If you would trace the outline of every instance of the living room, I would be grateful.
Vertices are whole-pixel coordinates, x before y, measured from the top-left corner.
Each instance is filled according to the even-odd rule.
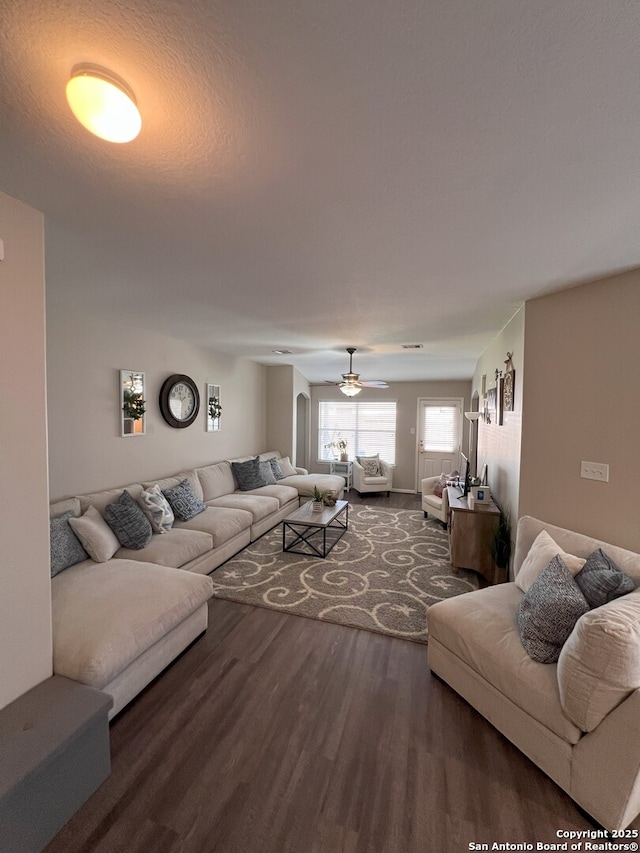
[[[0,224],[5,256],[0,268],[4,305],[0,343],[5,411],[2,446],[5,496],[12,496],[1,523],[4,550],[0,634],[3,646],[0,707],[4,707],[52,674],[48,518],[48,501],[272,448],[296,458],[295,402],[300,393],[309,395],[311,468],[320,471],[315,444],[318,400],[340,392],[306,378],[301,367],[256,356],[248,333],[244,357],[192,340],[185,328],[191,320],[176,314],[155,297],[153,276],[138,266],[126,277],[121,258],[100,246],[100,231],[125,197],[121,186],[135,173],[131,162],[122,170],[115,199],[93,223],[92,243],[63,217],[50,216],[36,178],[17,187],[14,169],[20,158],[20,142],[31,134],[14,102],[4,101],[4,112],[17,127],[1,171]],[[574,241],[545,247],[556,259],[571,248],[572,258],[548,271],[546,276],[527,265],[529,279],[500,304],[499,321],[486,329],[464,375],[425,379],[390,379],[390,391],[363,391],[360,399],[398,399],[396,490],[411,492],[417,488],[415,426],[418,397],[463,396],[465,411],[511,352],[516,372],[515,405],[501,426],[480,422],[478,460],[487,463],[492,490],[514,517],[532,515],[639,552],[640,546],[637,425],[640,421],[640,401],[633,375],[640,358],[637,319],[640,315],[640,274],[636,243],[636,209],[630,199],[639,195],[630,169],[624,195],[619,183],[609,195],[601,185],[583,206],[597,209],[603,192],[601,215]],[[154,399],[164,378],[175,371],[221,385],[225,428],[214,434],[201,429],[172,430],[162,422]],[[347,318],[327,358],[327,381],[346,370],[344,347],[355,342],[364,349],[376,340],[373,310],[354,342],[346,330],[363,307],[367,287],[357,288],[359,271],[352,271],[353,295],[328,290],[326,297],[290,298],[295,312],[312,316],[318,301]],[[115,374],[126,367],[145,371],[151,403],[146,436],[132,439],[120,436]],[[395,344],[437,336],[416,320],[417,306],[428,315],[445,296],[447,277],[418,305],[413,293],[405,296],[405,324],[395,336]],[[317,350],[317,336],[301,333],[288,315],[279,329],[292,349]],[[586,459],[610,465],[606,484],[580,478],[580,462]],[[174,203],[177,223],[187,205],[201,206],[202,200],[187,169],[188,194]],[[207,301],[216,302],[220,285],[190,296],[197,312]],[[262,307],[269,297],[249,290],[244,295]],[[614,45],[623,21],[615,17],[609,35]],[[179,291],[183,274],[177,261],[172,268]],[[174,184],[161,198],[166,205],[176,198]],[[596,247],[613,244],[618,252],[597,254]],[[140,223],[143,245],[153,223]],[[147,246],[150,258],[162,247],[160,240]],[[459,848],[472,839],[458,828]],[[140,291],[133,288],[135,273],[145,282]],[[23,41],[31,30],[24,22],[20,31]],[[383,328],[386,302],[376,320]],[[239,320],[239,334],[252,323]],[[233,211],[229,219],[242,232]],[[325,849],[337,849],[335,838]],[[38,167],[47,170],[46,156]]]

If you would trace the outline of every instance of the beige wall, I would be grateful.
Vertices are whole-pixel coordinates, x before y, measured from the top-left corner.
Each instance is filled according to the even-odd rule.
[[[492,493],[500,506],[510,514],[514,528],[518,515],[520,481],[521,429],[523,414],[523,388],[525,380],[525,349],[524,345],[525,331],[525,307],[523,306],[487,348],[477,363],[472,384],[473,390],[482,400],[482,376],[486,375],[486,388],[496,387],[495,369],[504,371],[507,352],[512,353],[515,373],[514,411],[504,413],[502,426],[485,423],[482,419],[478,421],[478,475],[486,462],[488,469],[488,480]]]
[[[43,219],[41,213],[0,192],[0,238],[4,243],[5,259],[0,263],[0,389],[2,404],[0,451],[3,503],[0,519],[1,564],[0,570],[0,709],[51,675],[52,667],[46,416],[45,363],[45,316]]]
[[[526,308],[525,359],[526,364],[520,500],[520,514],[529,514],[630,549],[640,551],[640,367],[640,269],[528,302]],[[580,465],[582,460],[610,464],[610,479],[608,483],[580,479]]]
[[[277,450],[284,456],[288,456],[294,464],[302,464],[296,459],[298,410],[297,403],[298,394],[310,395],[309,383],[297,369],[291,365],[275,365],[267,367],[267,426],[266,441],[269,450]]]
[[[393,400],[397,402],[396,443],[396,467],[394,472],[393,489],[415,493],[417,485],[417,439],[418,399],[423,398],[463,398],[465,412],[470,404],[470,381],[450,381],[448,382],[393,382],[388,390],[363,389],[358,396],[358,400]],[[322,400],[339,399],[346,399],[337,386],[311,386],[311,469],[317,471],[328,471],[328,463],[317,463],[318,402]],[[464,430],[462,442],[463,449],[468,447],[468,422],[464,418]],[[348,448],[351,456],[354,448]]]
[[[48,352],[50,490],[52,499],[153,478],[227,458],[261,452],[266,449],[266,368],[250,361],[223,355],[209,349],[128,326],[125,322],[114,325],[97,318],[81,315],[49,297],[47,321]],[[196,422],[186,429],[173,429],[162,419],[158,405],[158,397],[163,381],[172,373],[185,373],[196,381],[201,397],[201,410]],[[130,369],[145,372],[147,406],[146,436],[122,438],[121,433],[119,403],[119,369]],[[206,383],[220,385],[223,411],[220,432],[207,433],[204,400]]]

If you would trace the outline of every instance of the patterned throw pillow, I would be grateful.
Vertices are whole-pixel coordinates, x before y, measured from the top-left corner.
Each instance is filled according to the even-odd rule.
[[[590,555],[580,572],[576,575],[575,580],[591,608],[596,608],[632,591],[635,589],[634,581],[619,568],[612,559],[599,548]]]
[[[256,489],[266,485],[260,467],[260,461],[258,456],[254,457],[256,458],[241,462],[232,462],[232,468],[240,490],[245,491]]]
[[[550,562],[522,598],[517,614],[517,623],[522,643],[528,655],[535,661],[542,663],[556,663],[563,646],[571,634],[578,619],[590,609],[589,605],[571,573],[558,554]]]
[[[174,514],[170,506],[157,483],[147,490],[142,491],[139,499],[139,503],[144,513],[149,520],[152,528],[154,532],[160,534],[168,532],[172,527],[174,520]]]
[[[169,504],[176,518],[181,521],[188,521],[208,508],[195,494],[191,486],[185,478],[178,485],[162,491]]]
[[[276,481],[284,478],[285,476],[278,461],[275,457],[268,460],[271,467]]]
[[[442,498],[445,489],[447,484],[447,477],[443,474],[441,474],[440,478],[434,489],[434,495],[438,497]]]
[[[380,476],[381,472],[378,455],[377,457],[360,457],[358,460],[364,471],[365,476]]]
[[[276,478],[272,467],[269,460],[265,461],[261,461],[259,464],[260,472],[264,485],[269,485],[276,484]]]
[[[117,500],[107,505],[104,511],[104,518],[113,531],[121,545],[126,548],[141,550],[150,542],[153,532],[150,522],[140,507],[128,491],[124,490]]]
[[[54,577],[65,569],[84,560],[89,556],[78,539],[69,523],[69,519],[75,516],[74,510],[70,510],[55,518],[50,520],[50,550],[51,558],[50,567],[51,577]]]

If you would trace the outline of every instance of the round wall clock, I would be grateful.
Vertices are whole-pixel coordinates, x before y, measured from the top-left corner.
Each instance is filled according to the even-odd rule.
[[[175,428],[184,428],[190,426],[198,415],[200,403],[199,394],[195,382],[188,376],[180,374],[173,374],[163,384],[160,392],[159,403],[162,416],[169,425]]]

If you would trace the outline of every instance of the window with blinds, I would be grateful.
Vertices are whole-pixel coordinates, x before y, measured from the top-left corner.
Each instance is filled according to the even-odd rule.
[[[424,409],[423,418],[423,433],[422,437],[423,449],[429,452],[450,453],[458,451],[459,447],[460,423],[460,411],[458,405],[431,405],[427,404]]]
[[[340,439],[346,440],[348,456],[352,459],[357,455],[371,455],[379,453],[381,459],[393,464],[395,463],[396,413],[396,401],[359,401],[349,400],[345,401],[319,401],[318,460],[330,460],[334,458],[336,451],[327,445]]]

